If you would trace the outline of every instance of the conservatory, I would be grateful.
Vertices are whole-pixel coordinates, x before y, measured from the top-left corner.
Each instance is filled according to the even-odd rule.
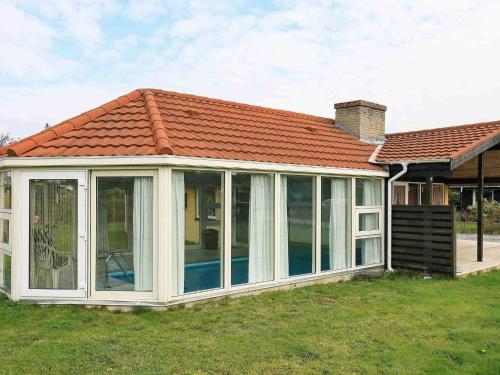
[[[388,172],[368,161],[375,148],[373,144],[361,141],[335,125],[330,119],[156,90],[139,90],[0,150],[0,288],[14,299],[54,303],[169,305],[220,296],[348,278],[361,269],[380,269],[384,264],[384,179]]]

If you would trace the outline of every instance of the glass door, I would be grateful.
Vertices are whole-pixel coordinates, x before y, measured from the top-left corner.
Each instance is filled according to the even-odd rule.
[[[23,289],[23,295],[27,296],[48,297],[72,297],[81,298],[86,296],[87,289],[86,278],[86,244],[87,240],[86,221],[86,172],[38,172],[23,174],[22,185],[23,197],[30,197],[23,202],[23,214],[24,248],[22,261]]]

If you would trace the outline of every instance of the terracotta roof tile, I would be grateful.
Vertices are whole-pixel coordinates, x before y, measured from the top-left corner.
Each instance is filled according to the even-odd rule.
[[[382,162],[413,160],[455,159],[492,138],[500,134],[500,121],[488,122],[416,131],[390,134],[386,136],[386,141],[377,157],[377,161]]]
[[[43,157],[62,156],[129,156],[170,154],[182,156],[295,164],[377,170],[381,167],[367,162],[376,146],[364,143],[336,127],[332,119],[292,112],[154,89],[140,89],[121,97],[8,147],[9,156]]]

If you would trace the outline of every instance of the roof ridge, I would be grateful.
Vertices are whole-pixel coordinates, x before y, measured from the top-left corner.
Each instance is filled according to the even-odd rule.
[[[298,112],[282,109],[275,108],[256,105],[233,101],[210,97],[178,92],[152,88],[145,88],[140,90],[155,92],[179,96],[188,97],[195,99],[202,100],[206,100],[223,104],[228,105],[233,105],[245,107],[249,107],[263,112],[280,113],[285,113],[299,117],[311,118],[332,121],[335,119],[326,117],[315,115]]]
[[[70,131],[82,126],[111,111],[122,106],[123,106],[140,97],[141,93],[139,90],[135,90],[127,94],[119,97],[96,108],[92,109],[72,118],[71,118],[31,136],[25,138],[7,147],[7,156],[17,156],[59,136],[67,133]]]
[[[151,90],[147,89],[139,89],[144,98],[146,111],[152,127],[153,135],[156,145],[157,152],[160,154],[171,154],[173,153],[160,112],[157,105],[156,101],[155,96]]]
[[[476,123],[455,125],[440,127],[424,129],[410,131],[404,132],[399,132],[387,134],[386,136],[390,137],[395,136],[405,135],[421,133],[439,131],[443,131],[451,129],[463,128],[479,126],[498,124],[500,125],[500,120],[495,120],[493,121],[488,121]]]

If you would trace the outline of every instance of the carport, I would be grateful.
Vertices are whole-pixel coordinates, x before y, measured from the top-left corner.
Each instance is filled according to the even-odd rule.
[[[483,233],[483,191],[485,183],[500,183],[500,121],[466,125],[387,135],[386,143],[380,148],[377,158],[377,162],[383,162],[389,165],[390,175],[387,191],[388,202],[393,202],[393,182],[399,181],[424,183],[419,207],[411,207],[399,205],[388,206],[389,223],[388,230],[387,253],[389,265],[417,268],[421,267],[444,272],[459,276],[479,271],[500,267],[500,242],[486,242]],[[471,239],[456,238],[455,221],[454,208],[444,206],[440,209],[432,204],[433,185],[437,183],[444,183],[446,196],[449,184],[465,184],[477,187],[477,235]],[[445,199],[445,205],[449,202]]]

